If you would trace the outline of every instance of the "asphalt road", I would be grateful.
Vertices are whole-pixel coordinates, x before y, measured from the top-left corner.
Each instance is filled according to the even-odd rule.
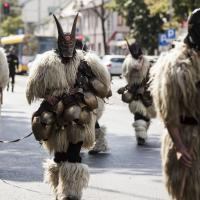
[[[149,137],[147,143],[144,147],[138,147],[136,143],[134,132],[132,127],[133,119],[133,115],[129,112],[127,104],[122,103],[119,95],[115,92],[119,87],[124,85],[124,80],[116,77],[112,82],[113,97],[107,102],[105,112],[99,124],[107,126],[107,137],[110,149],[109,152],[95,156],[88,155],[87,151],[82,151],[83,162],[89,164],[91,175],[89,187],[84,193],[83,200],[102,200],[106,199],[117,200],[167,200],[169,199],[164,186],[161,169],[160,150],[160,143],[162,134],[164,130],[162,123],[157,119],[152,120],[149,132]],[[49,186],[43,182],[43,174],[42,163],[44,159],[49,158],[49,156],[36,140],[32,136],[18,143],[6,144],[0,144],[0,200],[49,200],[54,199]],[[4,103],[0,120],[0,139],[9,140],[22,137],[31,131],[30,124],[31,113],[38,107],[37,103],[31,106],[27,104],[25,96],[25,91],[27,76],[17,76],[16,81],[16,87],[14,93],[5,91],[4,94]]]

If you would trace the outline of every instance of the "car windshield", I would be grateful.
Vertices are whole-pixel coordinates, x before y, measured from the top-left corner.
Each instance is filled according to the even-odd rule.
[[[119,63],[123,63],[124,62],[124,58],[112,58],[111,61],[114,62]]]

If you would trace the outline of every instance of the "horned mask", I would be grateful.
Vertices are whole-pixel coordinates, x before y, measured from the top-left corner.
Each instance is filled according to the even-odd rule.
[[[76,37],[75,39],[76,33],[76,25],[78,17],[78,14],[77,14],[74,20],[73,25],[71,31],[71,33],[65,33],[63,30],[61,25],[55,15],[53,15],[54,18],[57,26],[58,34],[58,41],[57,39],[58,44],[58,48],[60,56],[64,58],[69,58],[73,57],[74,49],[75,49]]]

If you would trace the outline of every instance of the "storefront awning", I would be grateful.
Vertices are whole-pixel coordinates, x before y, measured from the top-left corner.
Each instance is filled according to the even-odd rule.
[[[22,43],[24,41],[25,35],[23,34],[19,35],[11,35],[6,37],[2,37],[0,41],[0,44],[6,45],[9,44],[15,44]]]

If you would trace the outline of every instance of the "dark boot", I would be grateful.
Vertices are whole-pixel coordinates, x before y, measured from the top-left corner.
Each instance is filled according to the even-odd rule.
[[[12,84],[12,92],[14,92],[14,84]]]
[[[140,147],[141,146],[145,144],[145,139],[141,138],[142,137],[137,137],[137,143]]]
[[[7,91],[9,91],[9,82],[7,85]]]

